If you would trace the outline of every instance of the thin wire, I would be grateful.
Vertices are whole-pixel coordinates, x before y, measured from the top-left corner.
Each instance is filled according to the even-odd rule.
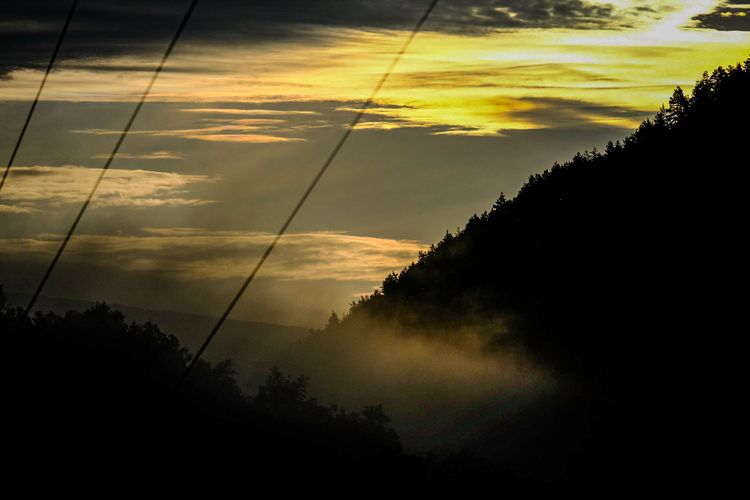
[[[128,121],[98,177],[57,252],[53,260],[33,295],[25,311],[25,316],[29,314],[66,247],[75,231],[81,219],[92,200],[100,184],[126,137],[159,75],[163,69],[173,49],[181,35],[199,0],[192,0],[188,9],[152,77]]]
[[[436,6],[439,0],[432,0],[395,57],[379,81],[366,102],[354,118],[292,211],[278,232],[236,294],[183,373],[175,387],[173,394],[177,393],[191,372],[236,305],[263,265],[302,207],[307,199],[338,154],[356,126],[370,107],[375,98],[418,33]]]
[[[0,184],[0,192],[1,192],[11,169],[30,122],[38,103],[39,99],[58,54],[60,48],[67,32],[79,0],[74,0],[72,4],[62,30],[60,34],[40,85],[28,113],[3,174]]]

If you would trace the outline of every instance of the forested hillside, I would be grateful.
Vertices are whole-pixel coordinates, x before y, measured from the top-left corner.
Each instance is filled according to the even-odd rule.
[[[610,142],[604,152],[588,151],[532,177],[512,200],[502,195],[487,212],[472,217],[461,231],[449,233],[408,268],[387,277],[378,292],[354,304],[342,323],[353,322],[365,314],[411,327],[423,335],[448,335],[461,330],[454,327],[474,321],[492,345],[518,341],[533,355],[563,371],[587,375],[607,375],[639,358],[662,366],[664,351],[677,332],[675,319],[692,279],[691,265],[701,238],[698,224],[704,200],[718,184],[729,179],[745,163],[744,144],[750,106],[750,62],[704,74],[689,97],[678,87],[667,105],[624,141]],[[488,318],[506,317],[503,328],[493,327]]]

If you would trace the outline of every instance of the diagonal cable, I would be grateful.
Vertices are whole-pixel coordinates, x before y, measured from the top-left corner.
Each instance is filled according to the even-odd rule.
[[[162,71],[167,61],[183,31],[199,0],[192,0],[181,22],[152,77],[130,117],[97,179],[60,246],[54,258],[38,286],[25,310],[25,315],[29,314],[55,267],[76,229],[81,219],[92,200],[101,182],[115,157],[146,100],[155,82]]]
[[[175,387],[173,395],[179,390],[206,349],[218,332],[244,293],[253,280],[312,192],[340,151],[363,116],[372,105],[377,95],[416,36],[436,6],[439,0],[431,0],[429,5],[380,79],[366,102],[354,118],[327,158],[278,232],[236,294],[183,373]]]
[[[2,192],[3,187],[9,174],[32,117],[39,101],[40,97],[58,54],[60,48],[67,32],[79,0],[74,0],[71,6],[62,30],[60,34],[45,72],[37,92],[29,110],[26,118],[5,169],[0,184],[0,192]]]

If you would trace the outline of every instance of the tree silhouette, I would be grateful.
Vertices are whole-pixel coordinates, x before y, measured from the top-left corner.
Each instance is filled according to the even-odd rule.
[[[333,328],[340,324],[340,319],[338,315],[337,315],[335,311],[332,311],[330,316],[326,324],[326,328]]]

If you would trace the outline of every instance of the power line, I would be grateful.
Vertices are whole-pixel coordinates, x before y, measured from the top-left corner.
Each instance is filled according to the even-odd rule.
[[[92,200],[100,184],[126,137],[158,77],[162,71],[167,61],[183,31],[199,0],[192,0],[179,26],[141,97],[101,171],[96,181],[61,244],[56,254],[33,295],[25,311],[25,315],[29,314],[76,229],[81,219]]]
[[[236,294],[183,373],[175,387],[174,394],[180,389],[192,370],[224,323],[273,250],[292,222],[316,186],[338,154],[356,126],[373,103],[375,98],[418,33],[436,6],[439,0],[432,0],[426,10],[413,29],[370,95],[367,101],[356,115],[325,161],[280,229]]]
[[[62,30],[58,39],[38,90],[29,110],[28,113],[3,174],[0,184],[0,192],[1,192],[14,162],[16,156],[24,137],[29,124],[47,80],[58,54],[60,48],[65,37],[72,18],[77,7],[78,0],[74,0],[71,6]]]

